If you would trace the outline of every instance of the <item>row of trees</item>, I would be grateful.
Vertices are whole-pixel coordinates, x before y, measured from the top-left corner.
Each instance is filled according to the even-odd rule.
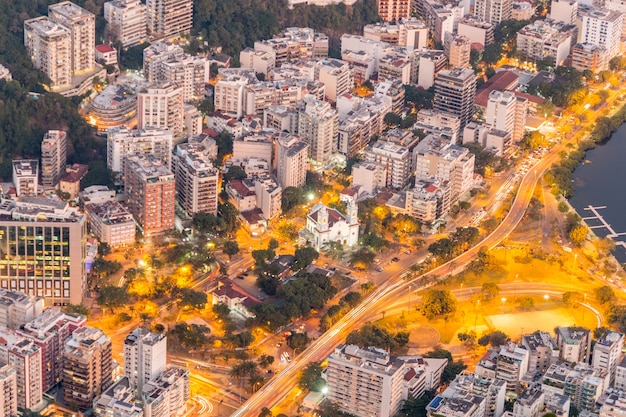
[[[346,338],[346,343],[356,345],[365,348],[372,346],[380,348],[389,351],[397,347],[402,347],[409,343],[410,332],[401,330],[395,333],[391,333],[383,327],[373,324],[367,324],[360,329],[352,331]]]
[[[479,237],[479,230],[474,227],[458,227],[455,232],[451,233],[449,237],[440,239],[428,246],[428,250],[432,255],[442,260],[449,260],[456,256],[478,241]]]

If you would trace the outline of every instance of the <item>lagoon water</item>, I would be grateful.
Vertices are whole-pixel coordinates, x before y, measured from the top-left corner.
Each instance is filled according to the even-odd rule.
[[[608,141],[587,152],[584,162],[575,171],[573,177],[575,188],[575,195],[569,200],[572,205],[583,218],[593,216],[592,212],[584,209],[590,206],[607,206],[597,211],[612,228],[616,234],[624,233],[624,235],[612,238],[617,242],[621,241],[626,242],[626,123],[616,131]],[[617,259],[622,263],[626,262],[626,249],[618,244],[614,253]],[[594,233],[601,237],[605,237],[610,232],[605,228],[593,228]],[[601,225],[600,221],[590,218],[587,222],[590,227]]]

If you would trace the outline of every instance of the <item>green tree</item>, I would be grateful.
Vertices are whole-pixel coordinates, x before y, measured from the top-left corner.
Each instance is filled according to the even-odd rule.
[[[393,112],[389,112],[387,113],[386,113],[383,119],[383,122],[388,125],[393,126],[397,126],[401,124],[402,120],[401,116]]]
[[[222,303],[217,303],[212,306],[212,310],[214,314],[215,313],[218,318],[224,320],[224,321],[229,319],[230,312],[231,312],[230,308],[226,304]]]
[[[367,324],[360,329],[352,331],[346,338],[346,344],[351,344],[366,348],[372,346],[387,350],[390,350],[398,346],[393,334],[392,334],[384,328],[377,325]]]
[[[295,249],[295,260],[294,267],[296,270],[300,270],[304,269],[311,264],[319,257],[319,254],[314,248],[306,246],[306,247]]]
[[[429,319],[433,319],[434,317],[455,312],[457,307],[457,301],[455,296],[448,290],[429,290],[424,295],[422,299],[422,313]]]
[[[304,196],[304,192],[302,188],[296,187],[288,187],[283,190],[282,194],[281,207],[283,212],[287,212],[298,205],[303,204],[305,200]]]
[[[482,284],[482,294],[485,299],[489,300],[494,298],[498,296],[500,289],[498,285],[492,282],[487,282]]]
[[[606,315],[607,321],[615,330],[622,333],[626,333],[626,306],[618,305],[610,305],[607,309]]]
[[[408,331],[398,331],[394,337],[394,341],[396,342],[397,346],[402,347],[406,346],[409,343],[410,339],[410,332]]]
[[[209,336],[210,330],[207,326],[194,324],[178,323],[170,332],[171,335],[177,338],[182,347],[190,351],[198,350],[205,346],[210,340]]]
[[[239,167],[241,166],[234,165],[229,168],[227,172],[223,174],[223,178],[224,182],[228,182],[232,180],[242,180],[247,178],[247,175],[243,168]]]
[[[200,309],[204,308],[207,302],[207,293],[200,291],[196,291],[192,289],[188,288],[183,288],[178,290],[177,297],[177,301],[179,306],[183,308],[188,307],[194,309]]]
[[[320,363],[313,362],[306,366],[302,372],[299,378],[298,385],[302,390],[308,390],[320,392],[327,385],[322,377],[322,372],[323,370]]]
[[[420,397],[416,398],[409,397],[403,404],[402,408],[396,417],[427,417],[427,407],[430,403],[436,396],[436,391],[432,390],[428,390],[423,393]]]
[[[257,361],[258,361],[260,367],[265,368],[266,368],[272,364],[273,364],[275,360],[274,356],[269,355],[265,354],[261,354],[263,355],[260,355]]]
[[[113,313],[115,309],[126,305],[130,301],[130,297],[126,290],[123,288],[108,285],[101,288],[96,300],[101,307],[105,307],[110,309],[111,313]]]
[[[360,304],[363,298],[363,296],[358,292],[356,292],[352,291],[343,296],[340,301],[340,305],[346,305],[350,307],[348,308],[353,308]]]
[[[613,290],[610,286],[605,285],[594,290],[594,294],[597,301],[602,304],[611,303],[616,299],[615,294]]]
[[[529,296],[524,296],[522,297],[518,297],[515,301],[516,305],[517,303],[521,309],[525,309],[526,310],[531,309],[534,307],[535,303],[533,298]]]
[[[288,336],[286,340],[289,347],[290,347],[297,353],[298,351],[301,352],[304,350],[310,341],[309,337],[308,337],[307,333],[292,332],[290,336]]]
[[[222,249],[224,254],[225,254],[231,259],[232,257],[240,252],[240,250],[237,242],[233,240],[228,240],[224,242],[223,247]]]
[[[478,339],[477,343],[481,346],[485,346],[489,344],[494,347],[502,346],[510,340],[509,336],[500,330],[496,330],[485,334]]]
[[[569,234],[570,241],[576,246],[582,245],[586,240],[588,232],[588,228],[585,226],[580,224],[574,227],[573,227]]]
[[[562,299],[563,303],[567,305],[569,307],[577,307],[580,301],[582,301],[582,298],[580,293],[573,291],[569,291],[564,293]]]
[[[453,360],[451,352],[448,351],[437,346],[435,349],[423,355],[426,358],[434,358],[447,359],[448,362],[442,374],[441,381],[443,385],[447,384],[456,378],[457,375],[468,367],[460,360],[456,361]]]

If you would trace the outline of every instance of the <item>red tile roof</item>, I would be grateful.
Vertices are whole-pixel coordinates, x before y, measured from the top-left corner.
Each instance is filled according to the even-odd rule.
[[[486,107],[488,103],[491,91],[500,91],[509,90],[517,87],[519,80],[519,76],[511,71],[500,71],[494,75],[484,84],[477,91],[475,99],[475,103],[477,106]]]
[[[116,51],[108,45],[104,44],[100,44],[102,45],[98,45],[95,47],[98,52],[103,53],[108,53]]]

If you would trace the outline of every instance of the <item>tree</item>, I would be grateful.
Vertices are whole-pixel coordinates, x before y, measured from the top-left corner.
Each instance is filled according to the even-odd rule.
[[[265,354],[262,354],[257,360],[259,364],[262,368],[266,368],[272,364],[273,364],[275,360],[274,356],[269,355]]]
[[[410,338],[410,332],[408,331],[398,331],[394,337],[395,343],[396,341],[397,346],[402,347],[406,346],[409,342]]]
[[[496,284],[492,282],[487,282],[482,284],[482,294],[485,299],[488,300],[492,299],[498,296],[500,289],[497,284]]]
[[[225,254],[231,259],[232,257],[240,252],[240,250],[237,242],[233,240],[228,240],[224,242],[222,250],[224,254]]]
[[[292,332],[290,336],[288,336],[286,340],[289,347],[290,347],[297,353],[299,350],[300,352],[304,350],[310,341],[310,340],[306,332],[304,333]]]
[[[308,390],[320,392],[327,385],[322,377],[322,373],[323,369],[319,363],[314,362],[309,364],[302,372],[299,378],[298,385],[302,390]]]
[[[594,328],[593,335],[594,339],[598,340],[599,339],[603,337],[606,333],[610,332],[610,329],[602,326],[595,329]]]
[[[367,324],[360,329],[351,332],[346,339],[346,344],[351,344],[366,348],[372,346],[387,350],[390,350],[398,345],[394,337],[394,335],[384,328],[377,325]]]
[[[626,333],[626,306],[616,305],[610,305],[607,310],[606,316],[607,318],[607,322],[617,331],[622,333]]]
[[[485,346],[489,344],[494,347],[502,346],[510,340],[509,336],[500,330],[496,330],[485,334],[478,339],[477,343],[481,346]]]
[[[247,178],[247,175],[243,168],[239,166],[233,164],[223,176],[223,178],[224,182],[228,182],[232,180],[242,180]]]
[[[428,413],[427,411],[427,407],[430,403],[436,396],[436,391],[432,390],[426,390],[420,397],[416,398],[409,397],[403,404],[402,408],[398,414],[396,414],[396,417],[427,417]]]
[[[434,358],[447,359],[448,362],[442,374],[441,380],[441,384],[443,385],[447,384],[456,378],[457,375],[468,367],[460,360],[453,362],[452,353],[440,347],[436,347],[433,351],[428,352],[423,356],[426,358]]]
[[[194,324],[181,323],[175,325],[174,329],[169,332],[176,337],[182,346],[189,351],[197,350],[206,345],[209,341],[208,335],[211,331],[207,326]]]
[[[229,319],[230,312],[231,312],[230,308],[226,304],[222,303],[218,303],[213,305],[212,310],[216,315],[218,318],[225,321]]]
[[[287,212],[298,205],[303,204],[305,199],[303,189],[299,187],[288,187],[283,190],[282,194],[281,207],[283,212]]]
[[[521,309],[525,309],[526,310],[531,309],[533,308],[535,303],[533,298],[529,296],[524,296],[522,297],[518,297],[515,301],[516,305],[517,303]]]
[[[295,250],[295,261],[294,266],[296,270],[300,270],[304,269],[315,261],[319,257],[319,253],[312,247],[308,247],[299,248]]]
[[[97,303],[102,307],[110,308],[112,314],[116,308],[121,307],[125,305],[130,301],[130,297],[126,290],[123,288],[108,285],[101,288],[97,298],[96,299]]]
[[[82,315],[88,317],[90,316],[91,311],[88,307],[83,304],[69,304],[65,306],[65,311],[71,314],[77,314]]]
[[[402,120],[401,116],[393,112],[389,112],[387,113],[386,113],[383,119],[383,122],[388,125],[393,126],[397,126],[401,124]]]
[[[594,292],[595,297],[599,303],[603,304],[610,303],[614,301],[616,297],[613,289],[609,286],[606,285],[595,289]]]
[[[573,291],[568,291],[563,294],[563,298],[562,299],[563,303],[567,305],[569,307],[577,307],[582,298],[580,293]]]
[[[456,297],[448,290],[429,290],[424,295],[422,299],[422,312],[427,318],[432,319],[437,316],[453,313],[456,311],[457,303]]]
[[[351,260],[352,266],[357,269],[362,269],[362,270],[366,269],[371,265],[375,258],[375,254],[367,248],[362,247],[358,250],[352,253]]]
[[[342,297],[340,301],[340,305],[346,305],[353,309],[355,307],[362,302],[363,297],[360,293],[356,292],[348,292],[347,294]]]
[[[588,228],[581,224],[580,224],[573,227],[569,234],[570,241],[576,246],[582,245],[586,240],[588,232]]]
[[[188,288],[179,289],[177,296],[178,304],[181,307],[188,307],[194,309],[203,309],[207,302],[207,293],[200,291],[196,291],[192,289]]]

